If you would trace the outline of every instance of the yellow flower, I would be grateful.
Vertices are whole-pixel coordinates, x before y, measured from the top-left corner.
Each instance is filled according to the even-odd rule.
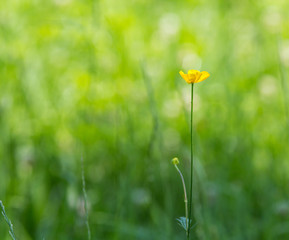
[[[175,165],[178,165],[179,163],[178,157],[177,159],[176,157],[172,159],[172,163]]]
[[[186,74],[182,71],[179,72],[182,77],[186,82],[190,84],[191,83],[197,83],[202,81],[208,78],[211,75],[208,72],[204,71],[201,72],[197,70],[190,70],[189,69],[188,74]]]

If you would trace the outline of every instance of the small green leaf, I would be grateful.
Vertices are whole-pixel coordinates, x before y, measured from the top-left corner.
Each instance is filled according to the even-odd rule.
[[[180,226],[184,228],[184,230],[187,230],[186,218],[184,217],[180,217],[176,219],[178,222]]]
[[[187,222],[185,217],[180,217],[175,220],[177,220],[179,225],[186,231],[187,231]],[[190,221],[189,226],[190,224],[190,229],[193,229],[197,224],[198,223],[192,224],[192,221]]]
[[[190,229],[192,229],[197,225],[197,221],[195,224],[191,225]]]

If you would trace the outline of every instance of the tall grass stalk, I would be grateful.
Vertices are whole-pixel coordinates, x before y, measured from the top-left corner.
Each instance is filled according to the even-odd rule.
[[[1,200],[0,199],[0,204],[2,211],[2,215],[3,215],[5,220],[7,223],[9,227],[9,233],[13,240],[16,240],[15,233],[14,235],[13,225],[12,223],[7,216],[5,210],[4,206]]]
[[[282,60],[280,54],[281,50],[281,46],[282,42],[281,42],[280,38],[277,37],[276,42],[277,40],[277,48],[279,69],[281,81],[282,96],[284,104],[284,108],[286,121],[287,127],[289,131],[289,112],[288,105],[289,107],[288,98],[288,91],[286,81],[286,71],[282,62]],[[288,135],[287,136],[288,138]]]
[[[84,170],[84,164],[83,153],[81,153],[81,167],[82,183],[82,188],[84,199],[84,206],[85,210],[86,224],[87,230],[88,240],[91,240],[91,234],[89,221],[88,208],[87,199],[86,186]]]
[[[193,161],[194,156],[193,133],[193,103],[194,83],[192,83],[191,86],[191,127],[191,133],[190,131],[191,137],[191,166],[190,171],[191,169],[190,176],[190,187],[189,196],[189,223],[193,222],[192,221],[192,206],[193,182],[193,171],[194,161]],[[188,232],[187,239],[189,239],[190,233],[190,226],[188,226]]]
[[[160,114],[155,96],[154,88],[152,80],[149,76],[147,72],[146,62],[144,60],[140,62],[142,76],[144,81],[145,86],[145,90],[146,90],[149,103],[150,110],[152,118],[152,124],[153,124],[148,147],[147,154],[147,159],[148,159],[146,168],[149,173],[157,176],[158,173],[160,179],[167,179],[166,172],[163,168],[162,163],[159,161],[157,165],[155,164],[152,168],[151,159],[155,158],[156,160],[161,158],[164,154],[164,142],[161,129],[160,118]],[[163,224],[166,234],[166,240],[173,239],[171,223],[169,221]],[[165,194],[164,199],[171,199],[172,193],[169,188],[166,181],[161,181],[162,188],[165,189]],[[165,201],[166,214],[173,216],[172,211],[173,213],[173,204],[169,201]]]
[[[152,153],[153,149],[158,137],[161,138],[159,128],[159,113],[158,113],[156,101],[154,91],[151,80],[150,79],[147,75],[145,68],[145,63],[141,61],[141,69],[146,90],[149,102],[149,105],[153,123],[153,127],[150,138],[148,150],[147,152],[148,158],[151,158]],[[159,149],[162,149],[162,146],[159,146]],[[159,145],[162,145],[161,141],[160,141]]]

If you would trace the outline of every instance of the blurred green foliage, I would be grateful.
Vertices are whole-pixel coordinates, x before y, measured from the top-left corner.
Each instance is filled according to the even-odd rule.
[[[189,124],[190,88],[178,74],[179,70],[197,69],[211,72],[211,78],[195,86],[196,170],[194,192],[194,214],[197,225],[193,232],[193,239],[236,240],[250,239],[271,240],[289,239],[289,149],[288,80],[289,56],[289,4],[287,0],[234,1],[230,0],[168,1],[136,0],[121,1],[113,0],[91,1],[85,0],[1,0],[0,5],[0,197],[13,224],[18,239],[87,239],[81,177],[81,155],[83,153],[92,239],[154,239],[158,240],[185,239],[185,234],[177,224],[176,218],[184,215],[183,195],[180,179],[170,161],[175,156],[180,157],[180,166],[188,180],[190,148]],[[0,221],[0,240],[11,239],[3,217]]]

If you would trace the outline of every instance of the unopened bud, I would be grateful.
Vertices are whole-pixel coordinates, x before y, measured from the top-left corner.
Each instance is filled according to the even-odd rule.
[[[172,159],[172,163],[175,165],[178,165],[179,163],[179,159],[176,157]]]

